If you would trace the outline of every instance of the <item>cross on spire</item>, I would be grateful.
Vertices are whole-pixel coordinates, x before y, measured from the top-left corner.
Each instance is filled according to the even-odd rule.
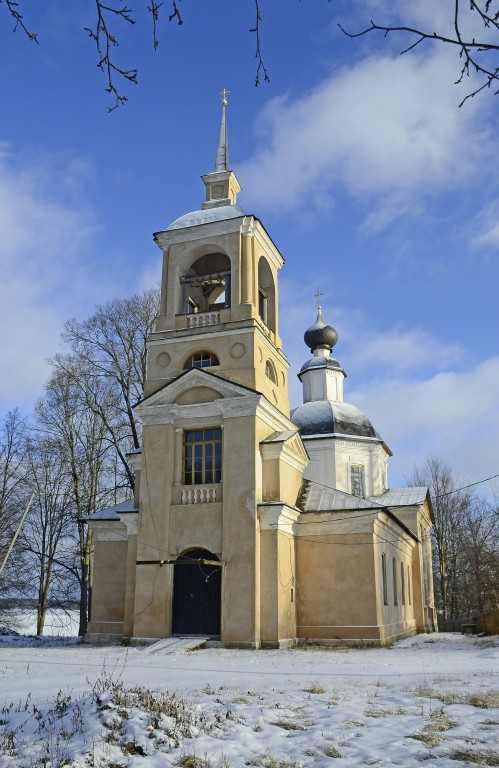
[[[320,307],[321,305],[321,298],[323,294],[322,292],[318,291],[314,294],[315,299],[316,298],[318,306]]]
[[[227,104],[227,95],[231,92],[224,88],[220,94],[222,97],[222,106],[226,106]]]

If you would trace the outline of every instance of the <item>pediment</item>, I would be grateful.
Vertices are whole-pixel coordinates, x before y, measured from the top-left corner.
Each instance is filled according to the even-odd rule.
[[[308,463],[310,459],[309,455],[298,432],[294,437],[287,441],[287,445],[292,452],[297,456],[298,456]]]
[[[279,458],[285,456],[304,466],[308,464],[310,459],[299,433],[296,429],[295,431],[277,432],[271,435],[259,444],[264,460],[268,458],[270,459]]]
[[[175,404],[180,405],[188,405],[212,402],[223,397],[221,394],[211,387],[202,386],[196,386],[182,392],[174,401]]]
[[[234,383],[201,369],[190,369],[157,391],[138,403],[134,408],[139,416],[150,408],[165,405],[189,403],[198,402],[212,402],[217,399],[242,397],[255,393],[243,386]]]

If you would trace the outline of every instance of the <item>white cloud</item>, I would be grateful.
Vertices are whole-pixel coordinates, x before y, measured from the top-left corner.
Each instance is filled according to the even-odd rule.
[[[470,243],[473,248],[479,249],[484,248],[497,249],[499,246],[499,200],[496,199],[489,203],[478,215],[473,223],[472,228],[473,232],[470,238]]]
[[[350,392],[347,398],[366,412],[395,453],[391,464],[398,482],[403,481],[403,475],[409,475],[414,465],[420,463],[430,454],[439,455],[452,466],[457,474],[469,481],[479,480],[498,472],[497,443],[499,436],[499,391],[496,384],[499,379],[499,357],[493,357],[464,371],[440,373],[419,379],[389,378],[373,380]]]
[[[11,408],[14,404],[29,405],[39,395],[48,370],[44,359],[55,352],[64,320],[75,312],[74,307],[84,295],[87,299],[96,285],[91,276],[86,252],[95,229],[95,217],[81,201],[85,199],[83,192],[89,181],[91,170],[83,158],[59,154],[50,156],[29,152],[21,153],[5,142],[0,147],[0,263],[2,274],[0,285],[0,321],[2,328],[2,368],[4,373],[0,381],[0,405]]]
[[[377,333],[356,331],[357,342],[353,347],[349,355],[351,365],[357,369],[366,371],[374,368],[387,370],[395,373],[412,371],[439,370],[447,368],[461,358],[463,353],[459,346],[443,344],[426,331],[417,328],[405,331],[394,327],[391,331]]]
[[[258,191],[258,201],[281,210],[301,205],[308,207],[318,198],[324,206],[324,200],[346,192],[353,196],[370,202],[371,208],[366,224],[372,228],[385,224],[402,213],[420,212],[422,202],[430,194],[468,183],[482,173],[489,155],[489,144],[482,121],[484,102],[474,104],[474,110],[459,110],[457,106],[463,94],[453,83],[455,79],[455,59],[447,50],[433,50],[424,59],[416,55],[399,57],[374,56],[336,71],[313,90],[297,98],[289,94],[270,101],[257,122],[257,151],[237,170],[245,189]]]

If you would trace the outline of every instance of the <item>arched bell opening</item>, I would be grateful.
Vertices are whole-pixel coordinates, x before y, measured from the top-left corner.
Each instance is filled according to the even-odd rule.
[[[260,318],[269,330],[276,332],[276,307],[275,284],[271,269],[266,259],[261,255],[258,265],[258,309]]]
[[[221,564],[217,565],[219,559],[214,553],[202,548],[188,549],[179,556],[174,566],[172,620],[172,635],[206,635],[212,637],[218,637],[221,633]]]
[[[192,314],[212,311],[231,306],[231,262],[228,255],[221,253],[209,253],[198,258],[191,266],[186,274],[180,278],[183,290],[182,299],[183,304],[182,309],[182,314]]]

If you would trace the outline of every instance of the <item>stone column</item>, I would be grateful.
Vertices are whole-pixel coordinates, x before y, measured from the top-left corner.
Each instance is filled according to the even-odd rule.
[[[175,437],[174,460],[174,485],[182,485],[182,468],[183,458],[182,454],[183,448],[183,428],[175,428]]]
[[[249,304],[253,303],[253,289],[252,260],[253,228],[252,221],[249,219],[244,222],[242,230],[242,295],[241,299],[242,303]]]

